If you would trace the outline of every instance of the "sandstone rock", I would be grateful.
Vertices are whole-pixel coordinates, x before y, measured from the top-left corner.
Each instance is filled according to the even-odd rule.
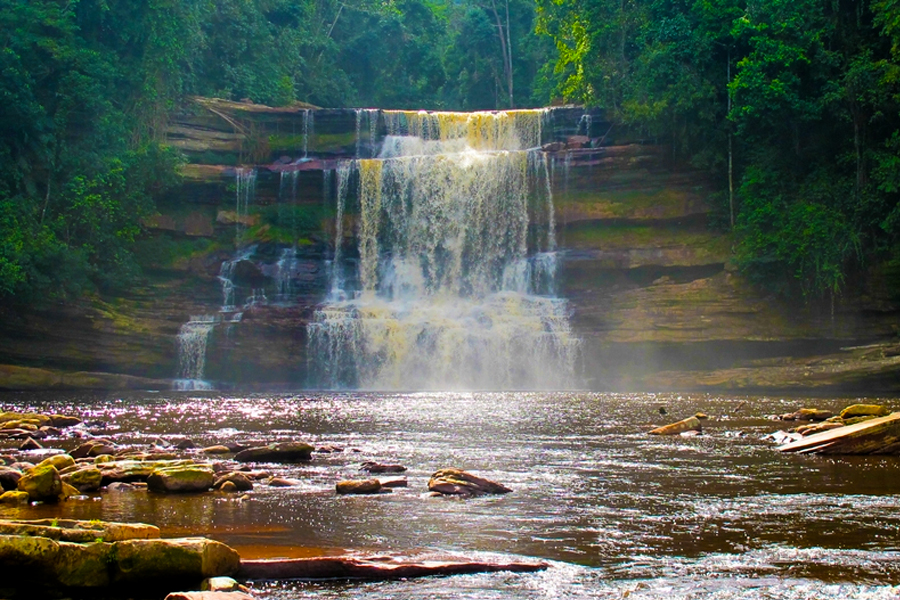
[[[874,415],[862,415],[864,416],[859,416],[848,418],[842,420],[843,425],[848,426],[878,418]]]
[[[302,461],[307,461],[311,459],[311,454],[314,449],[311,445],[300,442],[287,442],[283,443],[272,444],[262,447],[248,448],[237,453],[234,458],[240,462],[283,462],[288,463]]]
[[[382,487],[387,488],[403,488],[408,487],[408,481],[406,477],[388,477],[384,478],[377,478]]]
[[[292,487],[302,484],[299,480],[287,478],[279,477],[272,477],[266,483],[271,487]]]
[[[76,417],[56,414],[49,415],[50,423],[53,427],[60,428],[66,428],[80,424],[82,420]]]
[[[891,412],[885,407],[880,405],[868,404],[856,404],[845,407],[841,412],[839,416],[843,419],[847,419],[866,416],[879,417],[888,415]]]
[[[112,482],[106,487],[107,491],[112,492],[124,492],[133,491],[137,489],[135,486],[129,483],[121,482]]]
[[[796,428],[796,433],[798,433],[802,436],[807,436],[837,428],[844,427],[844,423],[828,422],[821,422],[818,423],[807,425]]]
[[[820,421],[824,421],[835,416],[833,412],[821,409],[809,408],[802,408],[792,413],[788,413],[781,415],[780,419],[787,421],[812,421],[816,422]]]
[[[46,415],[37,413],[0,412],[0,424],[4,424],[12,422],[30,423],[39,427],[45,425],[51,425],[52,421],[50,417]]]
[[[42,519],[38,520],[20,520],[8,521],[0,520],[0,535],[38,536],[59,541],[78,543],[88,543],[99,539],[108,542],[112,542],[133,539],[142,539],[159,538],[160,530],[155,526],[137,523],[122,523],[99,521],[89,521],[65,519]]]
[[[0,494],[0,504],[23,505],[29,502],[30,498],[27,492],[17,491],[7,491]]]
[[[56,468],[51,465],[35,467],[23,475],[19,480],[17,486],[19,490],[27,493],[32,501],[55,502],[59,500],[63,490],[61,478]]]
[[[213,486],[216,490],[220,488],[226,483],[231,483],[234,487],[234,491],[248,491],[253,489],[253,483],[247,475],[237,472],[232,472],[217,478]]]
[[[367,557],[351,556],[264,560],[242,560],[240,576],[250,579],[293,579],[324,580],[343,579],[388,580],[406,578],[506,571],[515,572],[534,572],[548,569],[547,563],[528,561],[515,561],[503,562],[491,560],[468,560],[455,556],[400,557],[379,555]]]
[[[169,582],[176,581],[198,581],[210,577],[234,575],[240,569],[240,558],[236,551],[222,543],[202,538],[180,538],[176,539],[132,540],[116,543],[117,560],[113,574],[114,582],[148,581],[153,580]]]
[[[62,482],[62,489],[59,498],[62,500],[81,495],[81,493],[78,489],[71,485],[65,482]]]
[[[44,426],[40,427],[37,433],[41,434],[45,437],[59,437],[62,433],[61,429],[51,426]]]
[[[148,489],[155,492],[170,493],[191,493],[208,491],[213,485],[215,478],[214,472],[210,467],[203,465],[184,465],[158,468],[151,473],[147,479]]]
[[[114,561],[114,544],[97,541],[89,544],[66,542],[59,542],[59,548],[53,563],[53,572],[59,584],[68,587],[88,588],[105,587],[110,584],[109,569],[110,563]]]
[[[32,450],[43,449],[43,446],[32,437],[28,437],[19,447],[18,449],[22,451]]]
[[[242,587],[237,581],[230,577],[211,577],[202,581],[200,586],[202,591],[219,592],[225,592],[242,591]]]
[[[38,467],[50,465],[55,467],[58,471],[62,471],[67,468],[75,465],[75,460],[69,454],[58,454],[45,459],[36,465]]]
[[[185,235],[195,237],[211,237],[215,233],[211,219],[198,211],[194,211],[186,216],[184,222],[184,231]]]
[[[649,433],[652,435],[678,435],[684,432],[691,431],[700,431],[702,428],[700,421],[696,416],[692,416],[677,422],[653,429]]]
[[[230,448],[224,445],[214,445],[202,449],[201,452],[212,455],[225,454],[231,453],[232,451]]]
[[[468,497],[489,494],[503,494],[511,492],[510,488],[486,479],[477,476],[457,468],[445,468],[434,473],[428,483],[428,489],[443,495],[454,495]]]
[[[59,543],[47,538],[36,536],[0,535],[0,565],[6,568],[14,568],[18,567],[30,569],[44,567],[54,561],[59,551]]]
[[[376,479],[369,479],[367,480],[351,480],[339,481],[336,485],[336,492],[339,494],[354,494],[358,495],[369,494],[376,494],[382,491],[381,483]]]
[[[98,490],[101,486],[103,478],[101,471],[96,466],[91,466],[62,474],[62,481],[76,488],[81,492],[85,492]]]
[[[367,461],[362,463],[361,470],[374,474],[391,473],[397,473],[404,472],[407,470],[404,466],[397,464],[383,464],[372,461]]]

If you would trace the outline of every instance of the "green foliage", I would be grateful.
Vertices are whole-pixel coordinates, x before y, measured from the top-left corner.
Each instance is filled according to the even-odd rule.
[[[554,37],[559,53],[556,65],[557,95],[605,108],[612,120],[638,127],[650,137],[671,143],[677,157],[708,169],[723,191],[712,196],[724,203],[724,213],[735,215],[737,240],[735,260],[752,279],[786,294],[801,293],[808,299],[840,293],[850,274],[896,251],[900,237],[900,109],[900,49],[900,4],[896,0],[821,2],[810,0],[702,0],[666,2],[659,0],[538,0],[538,28]],[[728,179],[733,180],[734,197],[729,192]]]

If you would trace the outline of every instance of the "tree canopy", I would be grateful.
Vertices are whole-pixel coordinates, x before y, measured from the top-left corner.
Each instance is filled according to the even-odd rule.
[[[735,259],[749,276],[787,293],[812,298],[839,294],[850,277],[871,261],[900,257],[900,62],[900,2],[894,0],[125,0],[0,0],[0,296],[24,301],[74,297],[86,290],[115,287],[137,271],[131,250],[142,216],[153,211],[155,200],[176,181],[177,155],[159,144],[168,117],[186,95],[195,94],[276,105],[303,101],[319,105],[472,110],[540,105],[559,100],[603,107],[615,122],[672,145],[677,158],[708,170],[720,188],[722,226],[735,230]]]

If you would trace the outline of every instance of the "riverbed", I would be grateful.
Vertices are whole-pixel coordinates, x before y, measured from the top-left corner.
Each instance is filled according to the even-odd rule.
[[[896,457],[825,457],[780,454],[766,435],[791,426],[768,417],[807,406],[836,410],[861,400],[900,409],[897,399],[811,398],[657,394],[535,393],[395,393],[220,394],[215,392],[0,394],[3,409],[73,414],[87,420],[93,432],[123,444],[146,444],[188,437],[200,447],[228,441],[300,441],[343,448],[300,465],[262,465],[274,473],[301,481],[297,486],[281,489],[260,484],[246,497],[214,493],[191,496],[170,496],[136,492],[108,493],[62,503],[21,508],[0,507],[0,519],[49,517],[148,522],[160,526],[164,536],[205,535],[235,547],[245,558],[337,554],[349,550],[402,553],[422,550],[461,554],[536,557],[550,562],[550,569],[536,574],[491,574],[380,583],[251,583],[259,599],[338,598],[494,598],[765,599],[900,598],[900,460]],[[504,496],[463,500],[426,497],[430,473],[447,466],[460,467],[513,488]],[[380,496],[337,497],[333,486],[339,479],[360,477],[359,464],[367,460],[405,465],[410,486]],[[646,434],[652,428],[699,412],[709,414],[702,436],[655,437]],[[80,442],[74,438],[47,445],[70,448]],[[17,443],[9,441],[0,450],[6,454]]]

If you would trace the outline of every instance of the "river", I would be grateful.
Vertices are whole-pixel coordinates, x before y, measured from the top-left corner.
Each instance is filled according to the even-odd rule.
[[[807,406],[837,410],[860,399],[654,394],[540,393],[332,393],[221,395],[214,392],[100,394],[1,394],[2,407],[74,414],[94,423],[95,432],[123,444],[145,444],[186,435],[200,446],[233,440],[300,441],[344,447],[343,453],[315,454],[313,462],[296,466],[266,465],[272,471],[303,482],[292,489],[258,485],[245,500],[226,495],[166,496],[132,491],[69,501],[58,506],[0,507],[0,518],[56,517],[148,522],[160,526],[164,536],[201,534],[229,543],[245,557],[297,556],[336,553],[349,549],[397,552],[431,550],[469,555],[496,554],[535,557],[550,561],[550,569],[538,574],[491,574],[377,583],[252,583],[255,596],[264,600],[311,598],[434,599],[447,598],[812,599],[829,598],[892,599],[900,597],[900,461],[895,457],[823,457],[779,454],[765,435],[791,425],[767,417]],[[429,474],[447,465],[463,468],[512,487],[509,495],[466,500],[426,497]],[[349,497],[334,494],[336,480],[360,476],[359,464],[367,459],[406,465],[410,487],[379,496]],[[646,435],[651,427],[691,415],[698,410],[711,415],[699,437],[657,437]],[[897,408],[896,399],[864,399]],[[79,441],[72,438],[57,445],[71,448]]]

